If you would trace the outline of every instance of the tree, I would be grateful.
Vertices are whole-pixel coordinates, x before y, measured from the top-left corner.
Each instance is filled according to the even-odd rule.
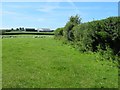
[[[22,31],[22,28],[20,26],[19,31]]]
[[[12,31],[15,29],[11,28],[11,32]]]
[[[69,20],[66,24],[63,31],[65,39],[69,40],[73,40],[74,39],[73,30],[72,32],[73,27],[74,27],[79,24],[81,23],[81,18],[77,15],[75,16],[71,16]]]
[[[77,25],[81,23],[81,19],[79,15],[75,15],[77,16],[71,16],[69,20],[69,22],[74,23],[72,24]]]
[[[16,31],[19,31],[18,27],[17,29],[16,27]]]

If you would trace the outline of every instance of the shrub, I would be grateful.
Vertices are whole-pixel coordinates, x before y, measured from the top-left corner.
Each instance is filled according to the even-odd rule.
[[[63,36],[63,28],[57,28],[54,32],[54,33],[56,37],[61,36]]]
[[[74,39],[74,35],[72,29],[77,25],[81,23],[81,18],[77,15],[75,16],[71,16],[69,20],[66,24],[63,31],[64,33],[63,34],[65,39],[69,41],[73,41]]]
[[[85,23],[80,23],[81,19],[76,15],[77,16],[71,16],[69,21],[66,23],[65,27],[61,30],[62,34],[62,35],[67,41],[72,42],[73,42],[74,46],[75,47],[81,51],[85,52],[88,51],[96,52],[100,51],[100,49],[103,51],[103,55],[106,55],[106,58],[111,58],[109,57],[113,58],[114,57],[111,57],[115,55],[119,57],[120,55],[120,42],[119,44],[120,40],[120,17],[110,17],[106,19],[93,21]],[[56,34],[58,34],[60,33],[60,29],[59,31],[58,29],[59,33]],[[99,50],[98,46],[100,46],[100,48]]]

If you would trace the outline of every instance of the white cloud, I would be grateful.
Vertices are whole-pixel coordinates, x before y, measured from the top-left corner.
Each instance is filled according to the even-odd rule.
[[[47,7],[42,7],[38,9],[37,10],[37,11],[46,12],[50,12],[54,10],[54,7],[49,7],[51,6]]]
[[[60,8],[58,4],[59,3],[56,3],[52,5],[51,6],[49,2],[49,4],[47,3],[43,5],[38,8],[37,11],[45,12],[49,13],[47,12],[51,12],[55,10],[56,9]]]
[[[14,15],[18,14],[18,13],[10,11],[2,11],[3,16],[5,14],[10,15]]]
[[[26,8],[30,8],[32,6],[26,5],[22,5],[10,4],[9,5],[4,3],[3,6],[4,7],[11,8],[22,9]]]
[[[11,11],[2,11],[4,10],[0,11],[0,16],[4,16],[7,15],[10,16],[8,15],[12,16],[10,15],[15,16],[21,15],[19,13]]]

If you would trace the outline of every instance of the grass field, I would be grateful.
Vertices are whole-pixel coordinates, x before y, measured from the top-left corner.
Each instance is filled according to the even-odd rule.
[[[6,32],[2,34],[4,35],[54,35],[54,32],[21,32],[17,31],[15,32]]]
[[[96,60],[96,58],[97,54],[84,54],[80,53],[70,46],[63,44],[59,41],[54,40],[53,37],[48,37],[44,38],[5,38],[2,40],[3,46],[3,54],[2,59],[3,57],[2,64],[2,77],[3,81],[2,84],[3,88],[118,88],[118,70],[116,66],[111,62],[107,61],[100,61]]]

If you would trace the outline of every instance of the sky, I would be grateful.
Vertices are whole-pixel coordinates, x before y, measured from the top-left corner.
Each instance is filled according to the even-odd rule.
[[[94,20],[92,19],[97,20],[104,19],[108,17],[114,16],[118,16],[118,3],[116,2],[2,2],[2,9],[0,13],[0,15],[2,18],[2,25],[0,25],[0,28],[17,28],[21,27],[28,28],[26,27],[39,28],[47,28],[54,29],[65,26],[65,25],[68,21],[70,16],[76,15],[77,14],[82,18],[82,22],[86,22]]]

